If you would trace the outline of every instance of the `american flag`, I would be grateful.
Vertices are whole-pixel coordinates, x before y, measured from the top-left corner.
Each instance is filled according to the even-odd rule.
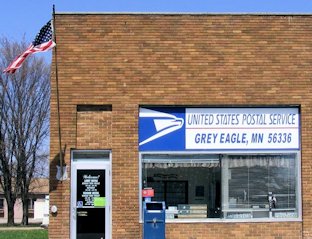
[[[15,73],[16,70],[21,67],[22,64],[29,55],[39,52],[43,52],[47,51],[51,49],[56,45],[52,38],[53,34],[52,27],[51,19],[45,26],[43,26],[32,43],[23,53],[16,57],[16,59],[2,72],[9,73]]]

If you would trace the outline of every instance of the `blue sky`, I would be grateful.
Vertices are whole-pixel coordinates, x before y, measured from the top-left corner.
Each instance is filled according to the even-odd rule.
[[[188,13],[260,13],[295,13],[312,14],[312,0],[153,0],[62,0],[2,0],[0,7],[0,37],[6,37],[14,41],[21,41],[24,36],[27,41],[31,42],[44,24],[52,18],[52,7],[54,3],[57,12],[149,12],[158,13],[165,12]],[[51,59],[51,52],[42,54],[47,60]]]
[[[228,13],[303,13],[305,14],[312,13],[312,0],[159,0],[155,1],[149,0],[16,0],[14,1],[6,0],[1,2],[0,15],[0,37],[7,37],[18,42],[24,35],[27,41],[32,41],[35,36],[40,29],[52,16],[52,7],[55,3],[56,12],[171,12]]]

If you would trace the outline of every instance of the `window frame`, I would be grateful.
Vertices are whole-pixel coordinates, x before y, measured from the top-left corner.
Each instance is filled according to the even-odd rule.
[[[256,151],[252,150],[244,151],[238,150],[236,151],[223,151],[221,152],[211,151],[149,151],[139,152],[139,222],[143,224],[143,220],[142,191],[142,173],[144,160],[143,157],[145,155],[188,155],[197,154],[214,155],[218,154],[225,155],[261,155],[292,154],[296,155],[295,163],[296,163],[296,171],[297,176],[296,189],[296,205],[298,216],[297,218],[261,218],[239,219],[217,218],[209,218],[187,219],[166,219],[166,223],[214,223],[221,222],[219,223],[251,222],[279,222],[283,221],[290,222],[302,222],[302,198],[301,175],[301,150],[266,150]],[[223,201],[223,188],[221,191],[221,205]],[[223,180],[223,176],[221,175],[221,184]],[[221,174],[223,169],[221,165]]]
[[[4,203],[5,205],[5,198],[0,198],[1,203],[2,202],[0,205],[0,210],[4,210],[5,207]],[[2,204],[2,207],[1,205]]]
[[[0,207],[0,218],[4,218],[5,216],[5,202],[6,204],[5,198],[0,198],[0,201],[2,201],[2,207]]]
[[[34,204],[36,200],[37,202],[37,198],[36,197],[32,197],[28,199],[28,210],[34,210]]]

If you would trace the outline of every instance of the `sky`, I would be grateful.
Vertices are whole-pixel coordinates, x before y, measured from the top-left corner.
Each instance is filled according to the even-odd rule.
[[[52,18],[52,10],[54,4],[56,12],[127,12],[172,13],[264,13],[293,13],[312,14],[312,0],[14,0],[2,0],[0,7],[0,37],[6,37],[15,41],[20,41],[24,36],[27,41],[31,42],[44,24]]]
[[[2,0],[0,7],[0,38],[5,37],[13,41],[21,42],[23,38],[31,44],[39,30],[52,18],[52,10],[54,4],[56,12],[95,12],[122,13],[126,12],[147,13],[212,13],[269,13],[288,14],[292,13],[301,14],[312,14],[312,0]],[[48,53],[44,53],[44,57],[49,61],[51,60],[52,50]]]

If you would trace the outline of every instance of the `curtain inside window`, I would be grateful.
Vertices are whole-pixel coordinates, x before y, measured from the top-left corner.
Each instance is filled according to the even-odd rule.
[[[161,168],[165,169],[170,168],[194,168],[198,167],[203,168],[211,168],[218,167],[220,166],[219,162],[206,162],[202,163],[146,163],[144,164],[144,168],[148,169],[153,168]]]
[[[258,155],[252,155],[250,156],[229,156],[228,158],[228,162],[229,168],[248,167],[253,167],[257,166],[264,167],[279,167],[288,168],[294,166],[293,163],[293,155],[264,155],[266,156]]]

